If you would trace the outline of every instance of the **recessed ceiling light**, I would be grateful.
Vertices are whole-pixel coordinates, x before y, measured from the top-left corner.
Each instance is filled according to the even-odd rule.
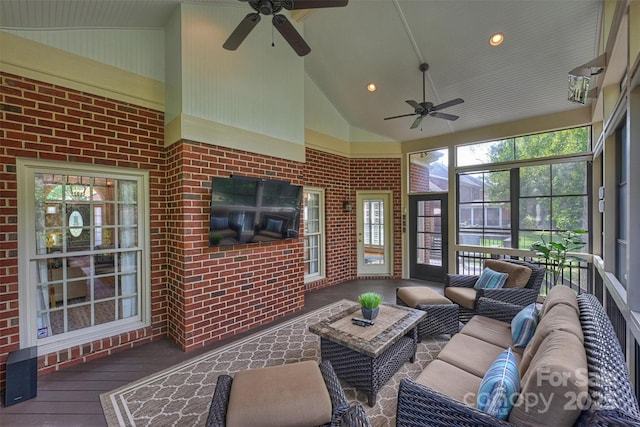
[[[367,90],[370,92],[375,92],[376,90],[377,89],[375,84],[373,83],[369,83],[367,86]]]
[[[489,42],[491,46],[497,46],[501,44],[504,40],[504,34],[500,33],[495,33],[490,37]]]

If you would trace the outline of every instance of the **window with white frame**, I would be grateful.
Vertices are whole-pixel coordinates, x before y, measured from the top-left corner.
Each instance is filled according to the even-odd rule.
[[[370,247],[384,247],[384,204],[383,200],[365,200],[364,203],[364,245]]]
[[[38,345],[40,352],[48,352],[138,328],[147,323],[148,303],[148,266],[146,213],[148,209],[145,195],[148,181],[146,172],[136,171],[132,173],[95,168],[74,169],[52,162],[19,161],[19,207],[24,226],[20,228],[20,247],[24,248],[25,257],[21,257],[20,294],[20,308],[22,321],[21,337],[26,345]]]
[[[304,187],[303,200],[304,207],[303,212],[304,242],[304,267],[305,281],[311,281],[324,277],[325,266],[324,247],[324,190],[319,188],[308,188]]]

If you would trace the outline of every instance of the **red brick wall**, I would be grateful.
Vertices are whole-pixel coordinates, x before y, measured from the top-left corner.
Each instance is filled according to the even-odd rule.
[[[227,247],[208,248],[209,207],[212,177],[232,174],[288,180],[295,184],[326,188],[327,278],[307,286],[311,289],[338,283],[356,276],[355,212],[345,213],[341,204],[346,198],[355,204],[356,190],[392,190],[394,194],[394,276],[399,278],[401,269],[400,159],[351,159],[308,149],[306,164],[183,140],[165,149],[163,113],[91,94],[12,75],[0,73],[0,323],[0,389],[4,384],[7,353],[19,349],[18,261],[16,157],[33,158],[148,170],[150,175],[151,305],[152,326],[39,357],[40,374],[100,357],[168,335],[186,350],[197,348],[300,310],[304,304],[303,239]]]
[[[342,204],[344,200],[350,200],[355,207],[357,190],[374,190],[393,191],[393,250],[394,256],[393,277],[401,277],[402,263],[401,192],[401,159],[352,159],[312,149],[306,149],[305,185],[325,189],[326,278],[306,284],[306,288],[310,290],[332,285],[357,277],[356,209],[350,212],[344,212]]]
[[[169,148],[167,173],[169,201],[168,231],[169,271],[168,280],[169,336],[188,350],[208,344],[298,311],[304,307],[303,240],[299,239],[224,247],[208,247],[209,222],[212,176],[227,177],[231,174],[253,177],[287,180],[296,185],[302,185],[301,163],[183,140]]]
[[[151,272],[153,326],[128,333],[39,357],[40,373],[59,369],[141,344],[164,335],[166,327],[165,294],[166,225],[164,221],[165,203],[163,140],[164,128],[163,113],[89,94],[0,72],[0,258],[2,262],[0,269],[0,387],[4,385],[7,353],[19,349],[18,256],[25,255],[18,251],[16,157],[35,158],[65,162],[95,164],[148,170],[150,174],[151,249],[152,253]]]
[[[306,159],[304,167],[305,185],[312,187],[324,188],[325,192],[325,225],[326,273],[325,278],[314,282],[307,283],[308,290],[321,288],[347,280],[354,277],[356,273],[356,268],[355,209],[351,212],[343,212],[343,200],[350,200],[355,207],[355,192],[349,190],[350,178],[350,160],[344,157],[312,149],[306,149]]]
[[[351,187],[353,191],[360,190],[381,190],[393,192],[393,212],[392,216],[393,230],[393,252],[394,256],[393,277],[400,278],[402,274],[402,226],[401,203],[401,161],[398,157],[391,159],[355,159],[351,160]]]

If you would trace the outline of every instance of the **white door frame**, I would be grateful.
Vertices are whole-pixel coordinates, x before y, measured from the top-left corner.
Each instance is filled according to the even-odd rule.
[[[386,275],[392,275],[393,271],[393,231],[392,222],[393,216],[392,191],[376,190],[369,191],[356,191],[356,204],[357,270],[357,276]],[[381,261],[374,263],[365,262],[364,225],[364,201],[372,199],[382,200],[384,208],[383,215],[384,227],[383,225],[384,241],[384,246]]]

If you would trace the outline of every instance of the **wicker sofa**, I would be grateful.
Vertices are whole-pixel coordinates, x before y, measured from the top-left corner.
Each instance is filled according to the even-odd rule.
[[[512,344],[511,324],[482,316],[475,316],[443,349],[436,360],[430,363],[416,379],[402,379],[398,393],[397,426],[527,426],[542,425],[565,426],[640,426],[640,411],[631,383],[625,359],[611,323],[599,301],[592,295],[586,294],[575,297],[574,292],[562,285],[552,289],[540,311],[539,321],[532,339],[524,349],[516,350],[518,354],[521,389],[517,400],[507,419],[502,421],[476,408],[476,396],[483,375],[495,354]]]

